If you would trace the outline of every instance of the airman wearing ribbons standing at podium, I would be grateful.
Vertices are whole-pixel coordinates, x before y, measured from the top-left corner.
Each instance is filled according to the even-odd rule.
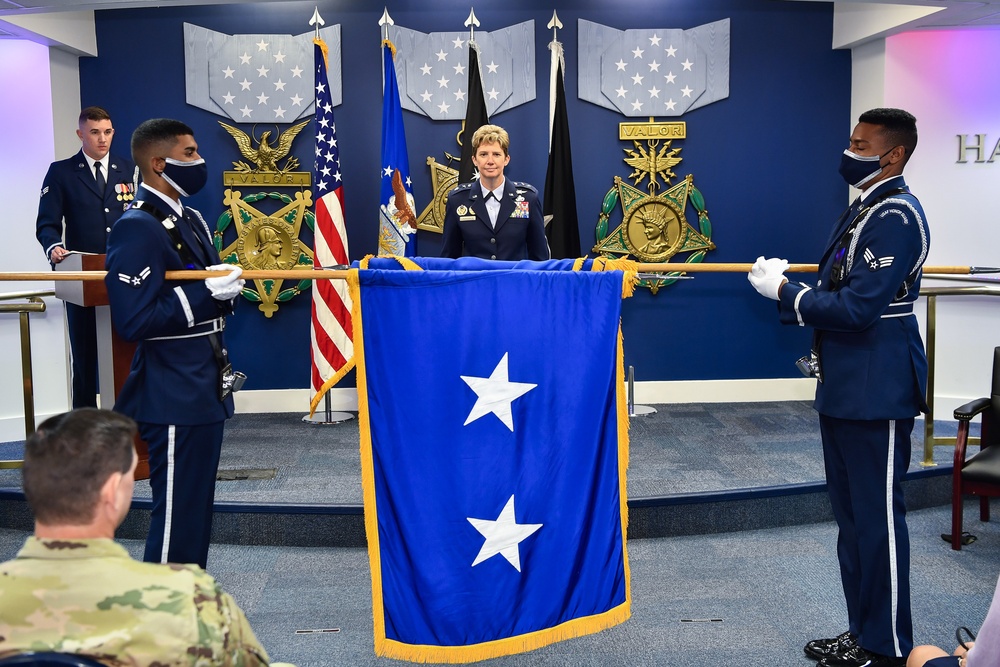
[[[42,185],[36,222],[36,236],[52,265],[60,263],[70,251],[101,254],[105,252],[107,239],[113,225],[130,203],[137,187],[138,170],[130,159],[110,154],[114,131],[109,113],[100,107],[87,107],[80,112],[77,134],[82,143],[81,151],[72,157],[51,163]],[[95,308],[65,303],[72,359],[72,407],[95,407],[98,388],[98,362]]]
[[[144,177],[134,205],[115,225],[108,243],[106,282],[114,325],[124,338],[138,342],[130,371],[114,409],[138,421],[142,438],[148,443],[153,506],[144,559],[149,562],[196,563],[205,568],[210,537],[215,485],[225,420],[233,414],[233,398],[222,384],[230,369],[222,331],[243,284],[240,267],[220,263],[207,225],[199,212],[183,205],[180,199],[198,192],[207,181],[207,170],[190,127],[177,120],[155,119],[142,123],[132,136],[132,154]],[[164,271],[205,268],[226,273],[201,281],[167,281]]]
[[[925,409],[927,361],[913,309],[931,237],[921,205],[905,184],[902,172],[917,143],[916,120],[910,113],[899,109],[873,109],[861,115],[841,160],[840,174],[863,193],[841,216],[830,234],[814,285],[789,282],[783,274],[789,263],[782,259],[758,259],[747,278],[761,295],[777,300],[782,323],[814,327],[813,353],[799,361],[800,368],[817,378],[815,408],[819,413],[828,491],[839,529],[838,555],[848,615],[848,629],[838,636],[807,642],[805,652],[823,667],[887,667],[904,665],[913,645],[909,587],[909,542],[901,481],[909,465],[914,417]]]

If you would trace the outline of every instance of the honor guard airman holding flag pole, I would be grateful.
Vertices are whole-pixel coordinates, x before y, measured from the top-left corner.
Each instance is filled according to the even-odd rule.
[[[798,361],[799,369],[817,379],[815,408],[819,413],[828,491],[839,530],[837,549],[848,616],[847,629],[836,637],[809,641],[803,649],[823,667],[902,667],[913,646],[909,582],[909,543],[902,480],[909,464],[914,417],[928,408],[925,401],[928,365],[914,310],[931,236],[923,210],[901,175],[917,144],[916,118],[904,110],[882,108],[862,113],[841,159],[840,176],[862,193],[833,226],[814,284],[790,282],[784,276],[787,260],[758,258],[747,277],[759,294],[778,301],[781,323],[815,328],[811,353]]]
[[[130,371],[114,408],[138,422],[141,436],[148,444],[153,505],[144,558],[148,562],[195,563],[205,568],[211,530],[215,484],[225,421],[234,413],[232,393],[239,383],[228,360],[223,333],[225,320],[244,284],[240,267],[220,263],[208,228],[200,213],[182,204],[181,198],[195,194],[207,183],[207,169],[191,128],[178,120],[154,119],[142,123],[132,135],[132,154],[144,177],[134,204],[114,227],[108,243],[106,284],[113,323],[123,337],[138,343]],[[207,269],[210,276],[199,281],[178,281],[165,277],[166,270]]]

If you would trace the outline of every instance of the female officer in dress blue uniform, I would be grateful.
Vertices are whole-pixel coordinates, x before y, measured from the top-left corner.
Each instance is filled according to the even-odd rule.
[[[473,135],[473,162],[479,173],[479,180],[460,185],[449,193],[444,224],[442,257],[458,258],[464,256],[472,256],[486,259],[515,261],[525,259],[540,261],[550,259],[541,208],[535,188],[527,183],[513,182],[504,177],[504,168],[509,162],[509,136],[503,128],[495,125],[483,125]]]

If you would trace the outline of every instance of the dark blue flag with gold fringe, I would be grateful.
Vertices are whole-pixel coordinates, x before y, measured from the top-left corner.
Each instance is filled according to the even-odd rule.
[[[630,616],[630,591],[626,541],[627,414],[619,323],[622,296],[631,292],[630,276],[620,271],[537,270],[573,268],[573,261],[519,264],[462,260],[426,261],[437,270],[351,270],[349,279],[353,296],[365,517],[372,577],[376,654],[419,662],[470,662],[524,651],[619,624]],[[420,352],[400,356],[399,347],[419,338]],[[397,260],[373,260],[370,266],[389,266]],[[409,259],[398,259],[409,268],[419,268]]]

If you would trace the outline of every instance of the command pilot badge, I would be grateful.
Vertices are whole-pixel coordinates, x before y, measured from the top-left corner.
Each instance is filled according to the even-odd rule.
[[[683,160],[679,155],[681,148],[672,148],[672,141],[686,137],[686,122],[654,122],[652,117],[648,123],[625,122],[619,124],[620,140],[632,140],[633,148],[625,149],[624,162],[634,169],[628,178],[637,186],[648,178],[647,193],[627,183],[619,176],[614,176],[614,184],[605,196],[596,231],[597,243],[592,250],[604,256],[619,257],[633,256],[643,262],[666,262],[680,253],[691,252],[684,262],[697,263],[703,260],[708,251],[716,248],[711,239],[712,230],[702,194],[694,186],[691,174],[672,187],[670,181],[677,176],[672,169]],[[672,272],[655,279],[645,279],[640,282],[654,293],[678,280],[681,272]],[[622,210],[622,223],[609,233],[609,218],[620,201]],[[698,230],[689,224],[685,214],[689,202],[693,205],[698,219]],[[645,146],[640,143],[641,138],[646,140]],[[663,179],[663,186],[657,181]]]

